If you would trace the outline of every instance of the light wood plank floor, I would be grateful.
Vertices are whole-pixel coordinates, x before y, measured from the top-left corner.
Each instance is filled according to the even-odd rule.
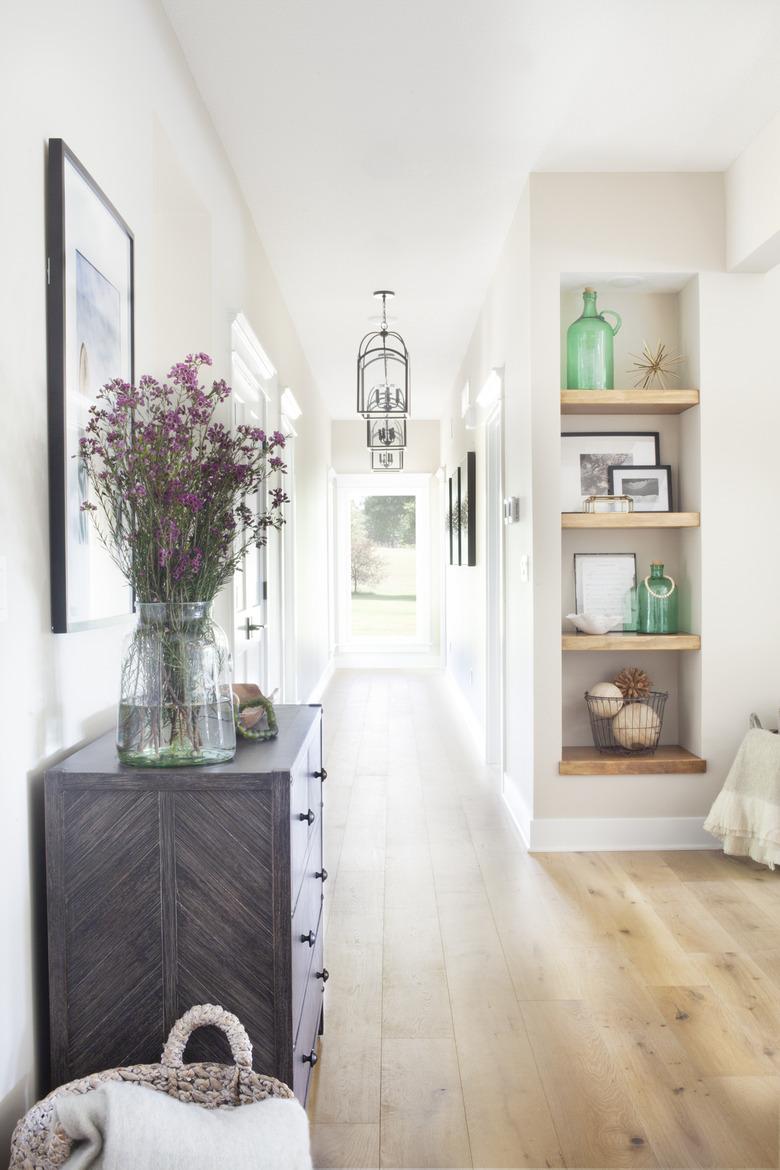
[[[316,1167],[777,1167],[780,1075],[780,874],[712,852],[527,855],[498,796],[491,772],[478,765],[438,674],[346,670],[336,675],[325,698],[326,754],[326,961],[331,975],[326,994],[326,1028],[309,1104]]]

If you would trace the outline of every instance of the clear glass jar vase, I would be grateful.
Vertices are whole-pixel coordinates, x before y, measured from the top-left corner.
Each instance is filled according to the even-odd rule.
[[[137,628],[127,637],[123,650],[116,747],[121,763],[143,767],[164,767],[202,765],[230,761],[235,754],[236,742],[231,685],[231,659],[226,634],[210,617],[211,604],[207,602],[181,603],[139,603]]]

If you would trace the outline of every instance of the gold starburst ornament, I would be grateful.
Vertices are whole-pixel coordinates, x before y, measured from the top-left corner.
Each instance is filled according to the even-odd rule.
[[[634,359],[633,368],[629,371],[636,379],[634,383],[635,388],[648,389],[657,380],[663,390],[667,388],[665,379],[678,379],[680,374],[673,368],[684,361],[684,356],[673,354],[666,345],[659,340],[654,351],[644,341],[641,355],[629,354]]]

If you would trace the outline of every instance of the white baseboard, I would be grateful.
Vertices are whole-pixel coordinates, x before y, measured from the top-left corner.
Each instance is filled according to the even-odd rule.
[[[686,850],[719,848],[718,842],[703,829],[704,817],[648,817],[644,818],[533,818],[529,826],[529,851],[534,852],[559,852],[645,850]]]
[[[531,813],[523,797],[516,788],[508,774],[504,773],[502,777],[501,795],[504,803],[526,849],[530,849],[530,843],[532,818]]]
[[[335,672],[335,659],[330,657],[320,677],[310,693],[307,701],[310,703],[320,703],[325,691]]]

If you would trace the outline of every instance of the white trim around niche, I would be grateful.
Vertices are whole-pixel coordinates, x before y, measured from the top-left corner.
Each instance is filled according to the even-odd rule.
[[[521,837],[529,852],[566,852],[663,851],[719,849],[719,842],[703,829],[704,817],[591,818],[526,818],[511,799],[505,782],[504,791],[504,802]]]

